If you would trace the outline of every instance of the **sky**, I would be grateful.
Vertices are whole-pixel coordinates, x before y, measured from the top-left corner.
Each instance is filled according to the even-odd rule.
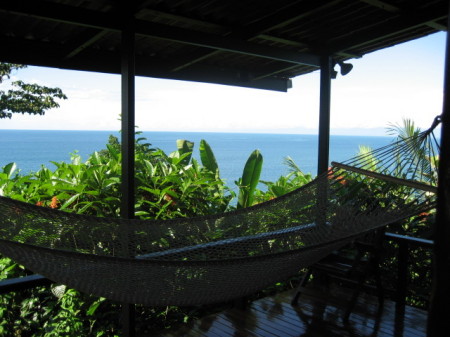
[[[319,71],[293,78],[293,88],[284,93],[200,83],[137,77],[136,82],[136,124],[140,131],[242,132],[312,134],[317,134],[319,115]],[[420,128],[428,128],[435,116],[441,114],[442,108],[445,43],[446,33],[437,33],[430,36],[381,50],[350,61],[354,67],[348,75],[332,80],[331,133],[337,135],[385,135],[388,124],[401,124],[404,118],[412,119]],[[13,73],[12,80],[16,79],[61,88],[69,99],[60,102],[60,108],[49,111],[43,116],[16,115],[10,120],[0,119],[0,129],[73,130],[105,130],[116,131],[120,129],[120,76],[116,75],[36,67],[29,67]],[[6,90],[7,82],[0,85],[0,90]]]

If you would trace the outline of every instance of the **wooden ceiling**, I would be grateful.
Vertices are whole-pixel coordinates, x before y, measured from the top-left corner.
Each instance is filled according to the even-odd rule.
[[[205,0],[148,0],[135,2],[136,74],[142,76],[207,82],[282,91],[286,91],[290,86],[292,78],[318,69],[321,55],[332,55],[336,62],[360,57],[371,52],[447,29],[448,0]],[[120,73],[120,59],[121,33],[124,21],[120,1],[92,0],[6,0],[0,2],[0,61],[81,70],[112,73]]]

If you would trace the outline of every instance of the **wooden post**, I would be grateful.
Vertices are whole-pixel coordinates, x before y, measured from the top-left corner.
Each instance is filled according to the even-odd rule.
[[[428,318],[427,337],[443,336],[447,336],[450,329],[450,311],[447,309],[450,302],[450,196],[450,38],[447,31],[446,53],[444,74],[444,95],[443,106],[440,155],[438,177],[437,208],[437,213],[434,233],[435,247],[434,245],[433,276],[433,284]],[[448,28],[450,25],[450,9],[449,7]]]
[[[318,148],[318,164],[317,175],[327,172],[329,164],[329,152],[330,130],[330,116],[331,92],[332,60],[330,56],[326,55],[321,57],[320,82],[320,100],[319,123]],[[325,225],[327,221],[328,186],[328,183],[323,181],[317,185],[316,220],[316,224],[320,226]]]
[[[318,174],[324,173],[328,170],[329,160],[329,150],[330,128],[330,117],[331,95],[331,75],[333,70],[332,67],[332,60],[330,56],[326,55],[321,57],[320,82],[320,101],[319,124],[318,158]]]
[[[120,3],[123,16],[123,24],[121,42],[121,52],[122,56],[121,63],[121,98],[122,102],[121,127],[122,164],[121,185],[122,198],[121,203],[121,218],[132,219],[134,215],[135,191],[134,179],[135,175],[135,165],[135,54],[134,1],[128,1],[124,0]],[[135,309],[133,304],[123,303],[122,308],[122,323],[123,335],[127,337],[135,337]]]
[[[122,62],[121,66],[122,72],[121,77],[122,91],[121,89],[122,98],[121,129],[122,157],[122,163],[121,188],[122,192],[121,215],[124,218],[130,219],[134,217],[134,193],[135,189],[134,182],[135,130],[135,45],[135,36],[133,24],[134,23],[132,11],[127,17],[128,20],[124,20],[124,27],[122,33]]]
[[[406,303],[407,290],[408,276],[408,259],[409,249],[407,241],[400,241],[399,244],[397,260],[397,274],[396,297],[396,306],[400,306],[404,307]]]

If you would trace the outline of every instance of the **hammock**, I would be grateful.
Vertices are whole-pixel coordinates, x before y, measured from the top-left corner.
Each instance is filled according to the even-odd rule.
[[[84,292],[122,302],[158,306],[172,305],[185,306],[221,302],[248,295],[291,276],[358,237],[376,229],[435,207],[435,148],[428,130],[415,137],[400,140],[382,148],[341,163],[333,163],[330,169],[310,183],[286,195],[252,207],[222,214],[170,220],[131,220],[85,216],[50,209],[0,197],[0,253],[49,279]]]

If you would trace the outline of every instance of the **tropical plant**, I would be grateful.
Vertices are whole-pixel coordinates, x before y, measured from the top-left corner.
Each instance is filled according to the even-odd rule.
[[[422,181],[433,185],[437,185],[437,178],[438,156],[434,152],[436,144],[433,144],[431,138],[422,138],[418,137],[422,130],[414,125],[416,124],[410,119],[403,119],[402,124],[390,124],[387,129],[387,133],[406,143],[413,152],[414,154],[413,159],[412,157],[414,167],[416,168],[414,173],[416,181],[418,179]]]
[[[164,219],[216,213],[225,211],[234,194],[227,188],[219,177],[217,163],[211,149],[206,141],[201,141],[200,155],[203,166],[192,157],[190,142],[178,141],[178,149],[169,155],[160,150],[152,148],[145,138],[137,138],[136,143],[136,216],[142,218],[159,218]],[[0,169],[0,194],[6,196],[38,205],[73,212],[98,216],[119,216],[120,206],[120,182],[121,162],[120,143],[116,137],[111,136],[105,150],[93,153],[84,163],[78,154],[72,154],[70,162],[53,162],[54,170],[43,166],[38,171],[25,175],[20,175],[15,163],[10,163]],[[105,299],[93,297],[59,285],[55,287],[42,287],[0,296],[0,336],[120,336],[118,316],[121,306]],[[139,317],[153,325],[168,326],[176,319],[187,317],[185,312],[178,308],[152,308],[138,307]],[[22,276],[29,272],[9,259],[0,257],[0,279]]]
[[[309,173],[304,173],[291,157],[288,156],[284,158],[284,163],[288,168],[289,171],[287,175],[279,177],[275,182],[265,181],[261,181],[261,183],[267,186],[267,191],[257,190],[255,194],[255,198],[258,203],[273,199],[279,197],[296,189],[312,181],[315,178]]]
[[[239,188],[239,191],[237,204],[237,208],[243,208],[248,207],[253,205],[255,191],[258,184],[262,168],[263,158],[259,150],[254,150],[249,157],[244,167],[242,176],[236,183]]]

